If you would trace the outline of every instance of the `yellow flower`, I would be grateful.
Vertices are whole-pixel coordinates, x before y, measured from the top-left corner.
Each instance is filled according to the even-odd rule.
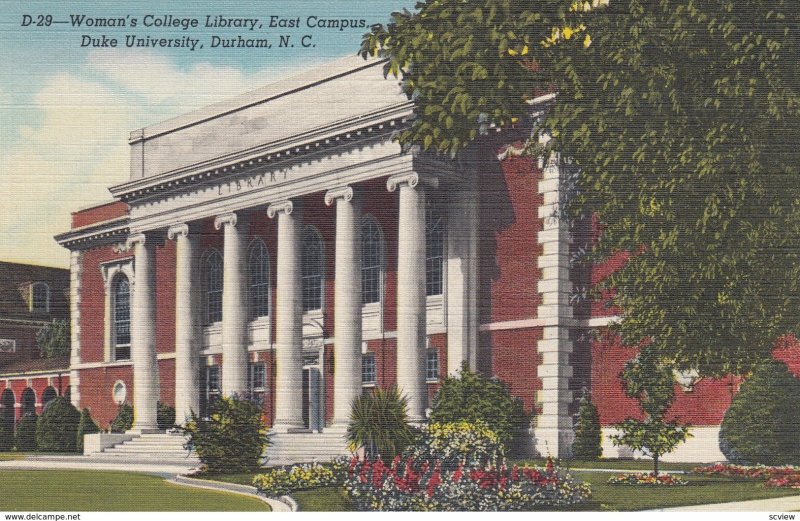
[[[574,30],[570,27],[565,27],[563,31],[563,35],[565,39],[565,40],[569,40],[574,32]]]
[[[584,48],[588,48],[591,44],[592,42],[591,38],[589,34],[587,34],[584,40],[583,44]]]

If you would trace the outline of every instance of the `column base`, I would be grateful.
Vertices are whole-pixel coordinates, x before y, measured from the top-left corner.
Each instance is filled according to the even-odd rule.
[[[329,426],[323,428],[323,433],[338,434],[345,435],[347,431],[349,424],[347,423],[335,423]]]
[[[126,431],[125,434],[134,434],[138,435],[151,434],[161,434],[165,433],[165,431],[156,427],[136,427]]]
[[[276,424],[271,427],[271,432],[282,434],[293,433],[312,433],[311,429],[301,425],[285,424]]]
[[[559,428],[536,428],[528,430],[528,449],[533,451],[535,456],[542,457],[566,458],[571,456],[572,450],[572,445],[575,437],[573,429]]]

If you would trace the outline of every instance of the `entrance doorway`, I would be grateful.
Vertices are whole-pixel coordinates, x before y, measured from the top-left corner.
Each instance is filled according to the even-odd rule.
[[[302,411],[304,427],[314,432],[319,432],[323,429],[324,425],[322,375],[319,363],[319,355],[315,352],[313,355],[309,354],[304,355],[304,363],[302,375]]]

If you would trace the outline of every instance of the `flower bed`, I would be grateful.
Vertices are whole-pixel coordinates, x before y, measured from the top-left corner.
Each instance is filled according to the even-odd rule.
[[[565,472],[556,468],[549,460],[546,468],[491,466],[483,468],[469,468],[460,463],[454,470],[443,469],[441,459],[431,462],[427,459],[421,462],[412,458],[402,460],[397,456],[390,465],[378,460],[361,462],[354,458],[349,465],[345,482],[345,486],[357,510],[366,511],[388,510],[393,511],[446,511],[529,510],[545,507],[567,507],[585,502],[591,495],[588,485],[574,480]]]
[[[287,468],[273,470],[254,476],[252,484],[262,493],[271,497],[279,497],[290,493],[294,491],[340,484],[342,479],[341,465],[324,466],[314,463],[310,464],[295,465]]]
[[[608,484],[621,485],[656,486],[673,486],[688,485],[687,481],[676,477],[670,474],[661,474],[657,476],[651,473],[627,473],[614,476],[608,480]]]
[[[699,474],[741,478],[757,480],[764,480],[764,485],[770,487],[800,488],[800,467],[794,466],[767,466],[763,465],[751,466],[718,463],[718,464],[694,468],[693,472]]]

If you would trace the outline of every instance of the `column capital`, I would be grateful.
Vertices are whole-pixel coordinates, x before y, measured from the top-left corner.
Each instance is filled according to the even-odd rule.
[[[267,211],[268,216],[270,219],[274,218],[276,214],[283,212],[287,215],[291,215],[294,209],[294,203],[290,200],[286,200],[282,201],[276,202],[269,205]]]
[[[406,185],[414,189],[420,182],[435,189],[438,187],[438,178],[427,175],[422,175],[417,172],[410,172],[391,176],[387,180],[387,190],[390,192],[395,192],[398,186]]]
[[[137,245],[142,245],[143,247],[146,243],[146,236],[144,233],[140,233],[130,236],[127,240],[125,246],[126,249],[129,250]]]
[[[181,223],[170,226],[167,231],[167,236],[169,240],[174,240],[180,236],[187,237],[189,233],[189,225],[185,223]]]
[[[234,212],[229,212],[231,213],[222,214],[216,217],[214,222],[214,226],[216,230],[220,230],[223,225],[227,224],[231,226],[236,226],[238,221],[238,215]]]
[[[334,201],[341,198],[346,202],[350,202],[353,198],[354,194],[353,188],[349,186],[345,186],[343,187],[335,188],[330,190],[326,193],[324,198],[326,206],[331,206]]]

